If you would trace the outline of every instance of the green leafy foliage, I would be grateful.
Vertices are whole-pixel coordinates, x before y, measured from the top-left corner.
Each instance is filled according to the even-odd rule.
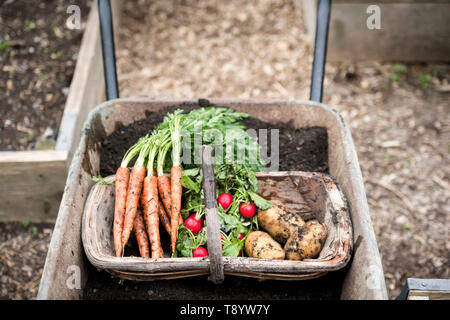
[[[272,207],[272,203],[269,201],[258,195],[257,193],[253,192],[249,192],[249,194],[251,198],[257,207],[263,210],[266,210]]]
[[[0,38],[0,52],[1,52],[9,48],[9,42],[8,40],[4,40]]]
[[[393,68],[394,73],[389,75],[389,77],[390,81],[394,82],[399,83],[401,82],[403,77],[408,73],[408,67],[402,64],[395,64],[394,63]]]
[[[191,190],[197,193],[200,191],[200,186],[196,183],[188,176],[183,176],[180,178],[180,182],[185,189]]]
[[[419,81],[423,89],[426,90],[430,87],[431,79],[432,81],[432,76],[429,74],[420,74],[419,77]]]
[[[239,256],[239,253],[242,252],[244,245],[244,239],[240,240],[236,238],[228,239],[225,238],[223,242],[223,247],[222,252],[223,256],[231,256],[235,257]]]
[[[238,256],[243,249],[245,238],[251,231],[258,230],[257,215],[250,219],[244,218],[239,211],[239,205],[243,202],[249,202],[253,201],[258,208],[265,210],[271,207],[273,204],[257,194],[258,182],[254,171],[248,166],[236,164],[223,164],[215,166],[216,196],[224,192],[231,193],[233,197],[233,202],[226,211],[218,204],[218,216],[223,242],[223,248],[222,252],[224,256]],[[202,217],[205,211],[201,179],[202,179],[200,170],[185,170],[185,174],[189,173],[189,176],[183,176],[181,181],[184,188],[184,197],[182,215],[186,217],[195,212],[198,217]],[[205,240],[202,232],[195,236],[189,229],[180,225],[179,230],[180,238],[177,239],[177,256],[192,257],[192,250]],[[244,239],[238,240],[240,235],[244,235]],[[196,239],[201,236],[200,240]]]
[[[180,225],[178,229],[176,249],[176,252],[174,253],[174,257],[180,256],[187,257],[192,257],[192,251],[198,247],[206,244],[207,240],[207,228],[205,227],[195,236],[189,229],[182,225]]]
[[[63,51],[61,50],[59,50],[55,52],[52,56],[53,59],[58,59],[62,57],[63,53]]]
[[[409,71],[408,70],[407,66],[406,66],[402,64],[394,64],[393,69],[396,74],[405,74]]]
[[[26,32],[30,32],[32,30],[36,29],[36,25],[34,21],[31,20],[27,22],[24,30]]]
[[[101,175],[97,175],[99,176],[93,176],[92,179],[93,181],[102,185],[111,185],[114,183],[112,182],[108,182],[105,180],[104,179]]]
[[[27,220],[28,221],[24,221],[21,223],[24,228],[27,228],[30,224],[31,222]]]

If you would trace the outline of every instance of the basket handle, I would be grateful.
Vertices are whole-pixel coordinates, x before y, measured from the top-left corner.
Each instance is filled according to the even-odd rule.
[[[202,167],[203,185],[205,205],[205,211],[207,227],[208,252],[210,263],[210,275],[207,279],[216,284],[222,283],[224,279],[224,273],[222,251],[222,246],[220,236],[220,227],[218,218],[218,214],[216,196],[216,189],[214,171],[214,162],[212,154],[212,146],[202,146]]]

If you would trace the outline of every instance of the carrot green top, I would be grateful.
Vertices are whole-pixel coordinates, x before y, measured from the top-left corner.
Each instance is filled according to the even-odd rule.
[[[121,163],[121,167],[127,167],[128,165],[131,161],[136,155],[140,154],[141,150],[148,140],[148,135],[145,136],[140,138],[136,144],[135,144],[130,148],[129,148],[125,154]]]

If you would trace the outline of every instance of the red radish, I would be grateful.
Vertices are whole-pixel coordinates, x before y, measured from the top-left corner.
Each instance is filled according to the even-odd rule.
[[[242,240],[244,238],[244,234],[239,234],[238,239],[238,240]],[[240,250],[238,254],[238,256],[242,256],[242,250]]]
[[[193,234],[197,234],[203,228],[202,223],[203,225],[203,219],[201,218],[197,219],[196,216],[196,214],[195,213],[191,215],[185,220],[184,224],[188,229],[192,231]]]
[[[256,206],[252,203],[248,203],[244,202],[240,204],[239,210],[241,215],[246,218],[251,218],[255,215],[256,211]]]
[[[233,198],[231,194],[227,193],[221,193],[218,198],[218,202],[222,207],[225,210],[227,210],[230,205],[232,204]]]
[[[193,257],[204,257],[208,255],[208,252],[204,247],[200,246],[198,247],[192,251]]]

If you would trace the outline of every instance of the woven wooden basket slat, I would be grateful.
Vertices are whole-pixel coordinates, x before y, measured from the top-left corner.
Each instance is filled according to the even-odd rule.
[[[319,277],[329,272],[341,269],[347,264],[350,259],[352,251],[352,228],[347,204],[343,195],[332,178],[326,174],[318,173],[293,171],[291,172],[280,172],[258,173],[257,177],[259,185],[258,193],[268,199],[279,199],[289,208],[297,212],[305,219],[315,218],[326,225],[328,230],[328,237],[320,254],[317,259],[306,259],[302,261],[278,260],[269,260],[244,257],[224,257],[220,259],[222,274],[262,279],[285,280],[301,280]],[[88,259],[96,268],[103,269],[117,277],[125,279],[141,281],[148,281],[160,279],[173,279],[211,274],[213,267],[209,257],[199,258],[169,258],[169,252],[165,252],[165,258],[153,259],[146,259],[139,257],[115,257],[113,248],[112,227],[114,208],[114,186],[96,183],[92,188],[86,201],[82,223],[82,241]],[[105,177],[106,182],[114,182],[115,176]],[[219,244],[221,239],[216,239]]]

